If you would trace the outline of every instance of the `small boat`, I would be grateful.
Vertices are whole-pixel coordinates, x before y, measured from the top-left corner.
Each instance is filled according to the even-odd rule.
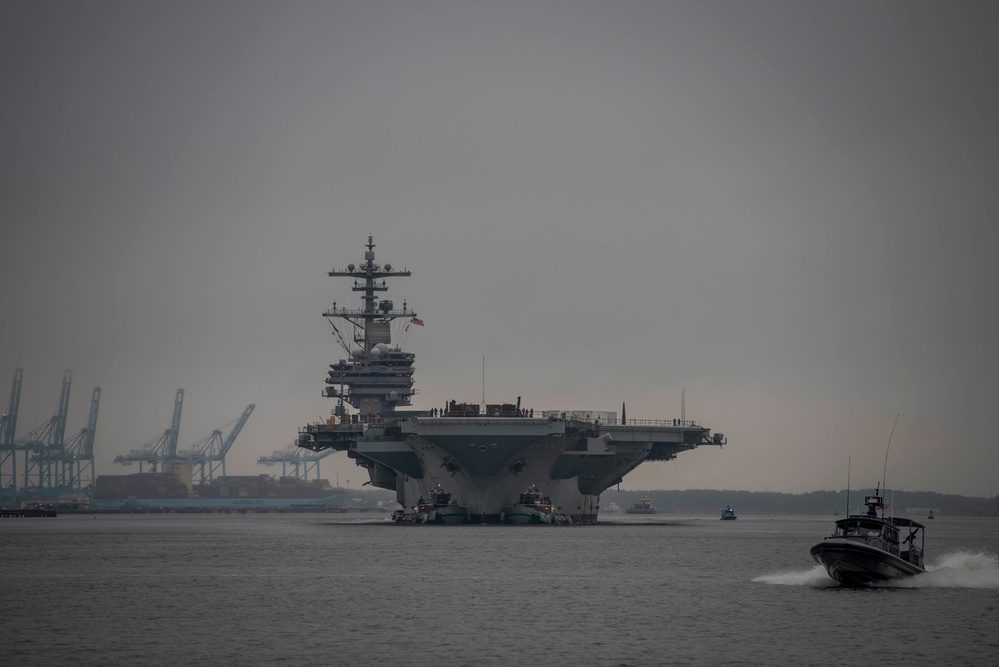
[[[814,560],[825,567],[830,577],[846,586],[865,586],[924,573],[924,549],[925,543],[924,526],[912,520],[904,518],[885,518],[883,499],[879,494],[865,497],[867,515],[851,515],[835,522],[835,533],[809,549]],[[878,517],[878,509],[882,509],[882,516]]]
[[[656,514],[658,510],[652,505],[652,501],[650,497],[645,497],[624,511],[628,514]]]
[[[932,519],[931,520],[935,518],[932,509],[929,510],[928,519]]]
[[[736,520],[737,518],[734,508],[729,504],[721,513],[721,520]]]
[[[415,508],[416,514],[412,516],[412,520],[417,523],[431,523],[460,524],[467,520],[468,511],[466,507],[458,505],[450,493],[446,492],[439,483],[436,488],[431,490],[427,498],[420,497]]]
[[[543,495],[539,488],[535,485],[531,485],[526,491],[519,494],[519,501],[516,505],[506,508],[503,513],[503,520],[511,524],[551,524],[563,522],[549,498]]]

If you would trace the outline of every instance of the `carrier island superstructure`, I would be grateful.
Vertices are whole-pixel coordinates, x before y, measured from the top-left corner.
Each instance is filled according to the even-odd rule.
[[[344,452],[368,472],[371,486],[395,491],[401,519],[418,512],[418,500],[444,487],[456,503],[467,508],[467,522],[500,523],[505,509],[515,504],[521,493],[533,483],[541,487],[561,515],[575,523],[593,523],[597,520],[600,494],[644,462],[667,461],[701,445],[724,445],[726,438],[697,423],[681,419],[628,420],[612,411],[538,411],[521,406],[520,398],[508,404],[451,403],[428,411],[411,408],[414,388],[414,355],[392,341],[393,324],[400,333],[423,323],[404,300],[401,310],[387,297],[387,278],[409,277],[411,272],[376,263],[373,238],[369,236],[363,263],[328,272],[328,276],[353,280],[352,290],[360,295],[364,307],[351,308],[335,305],[323,314],[347,357],[330,365],[324,395],[336,401],[330,420],[301,427],[297,444],[316,452],[331,448]]]

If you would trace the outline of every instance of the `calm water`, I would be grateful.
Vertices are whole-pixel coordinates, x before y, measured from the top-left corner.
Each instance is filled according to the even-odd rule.
[[[831,531],[834,517],[742,517],[734,523],[713,517],[606,517],[602,525],[582,527],[398,526],[379,519],[246,514],[0,519],[0,665],[415,665],[426,667],[472,665],[924,665],[999,665],[999,519],[940,518],[928,524],[927,559],[933,571],[912,579],[906,588],[840,589],[809,559],[808,548]]]

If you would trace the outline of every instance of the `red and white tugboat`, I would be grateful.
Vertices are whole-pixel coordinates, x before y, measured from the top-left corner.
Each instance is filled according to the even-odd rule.
[[[458,505],[456,500],[452,499],[452,495],[444,490],[439,483],[429,494],[427,498],[419,498],[414,519],[418,523],[432,523],[459,524],[466,521],[468,512],[466,507]]]
[[[563,521],[552,504],[551,499],[543,495],[538,486],[532,484],[527,490],[519,494],[519,501],[516,505],[506,508],[504,512],[504,517],[507,522],[513,524],[548,524],[559,523]]]

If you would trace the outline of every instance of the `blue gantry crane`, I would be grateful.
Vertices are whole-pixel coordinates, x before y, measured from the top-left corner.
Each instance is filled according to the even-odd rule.
[[[137,449],[131,450],[128,454],[116,456],[114,460],[115,464],[128,465],[139,462],[139,472],[142,473],[144,464],[149,464],[153,473],[161,469],[163,463],[175,461],[177,452],[177,446],[184,396],[184,389],[178,389],[176,395],[171,426],[162,434],[144,444]]]
[[[87,425],[78,434],[66,441],[64,449],[61,454],[60,481],[69,490],[82,492],[92,497],[96,477],[93,452],[101,392],[101,387],[94,387]]]
[[[238,419],[214,431],[208,436],[176,454],[175,461],[179,463],[191,463],[199,466],[199,484],[211,483],[216,473],[221,470],[222,477],[226,475],[225,466],[225,458],[234,441],[239,434],[256,405],[250,403]],[[235,423],[229,434],[224,438],[222,436],[223,428]]]
[[[16,505],[18,496],[17,462],[16,427],[23,374],[23,369],[17,368],[14,375],[7,411],[0,418],[0,505]]]
[[[72,371],[65,372],[56,415],[20,438],[15,439],[23,373],[20,368],[15,371],[8,408],[0,421],[0,504],[15,505],[24,500],[51,500],[68,493],[91,493],[94,481],[93,468],[93,450],[100,391],[99,387],[94,389],[88,425],[79,434],[65,441],[65,434],[72,378]],[[18,468],[19,451],[22,455],[23,469]]]
[[[59,487],[59,468],[64,447],[64,437],[72,379],[72,371],[67,370],[64,375],[57,413],[45,422],[17,440],[15,446],[25,453],[25,461],[23,481],[21,492],[22,499],[54,499],[64,490]]]
[[[320,479],[319,461],[334,451],[333,448],[315,452],[299,447],[296,440],[269,456],[259,457],[258,464],[270,466],[280,463],[282,467],[282,477],[288,477],[288,466],[292,465],[294,473],[293,477],[302,480],[308,480],[309,472],[314,472],[316,480]]]
[[[139,473],[144,472],[143,467],[148,464],[151,472],[164,472],[165,464],[193,464],[199,466],[200,478],[197,483],[203,484],[212,480],[219,469],[225,476],[225,457],[254,408],[254,403],[248,406],[241,417],[235,420],[235,425],[228,435],[223,438],[221,429],[213,431],[210,435],[185,449],[178,451],[178,439],[184,396],[184,389],[178,389],[175,401],[171,427],[161,435],[124,455],[115,456],[114,463],[125,465],[139,462]]]

